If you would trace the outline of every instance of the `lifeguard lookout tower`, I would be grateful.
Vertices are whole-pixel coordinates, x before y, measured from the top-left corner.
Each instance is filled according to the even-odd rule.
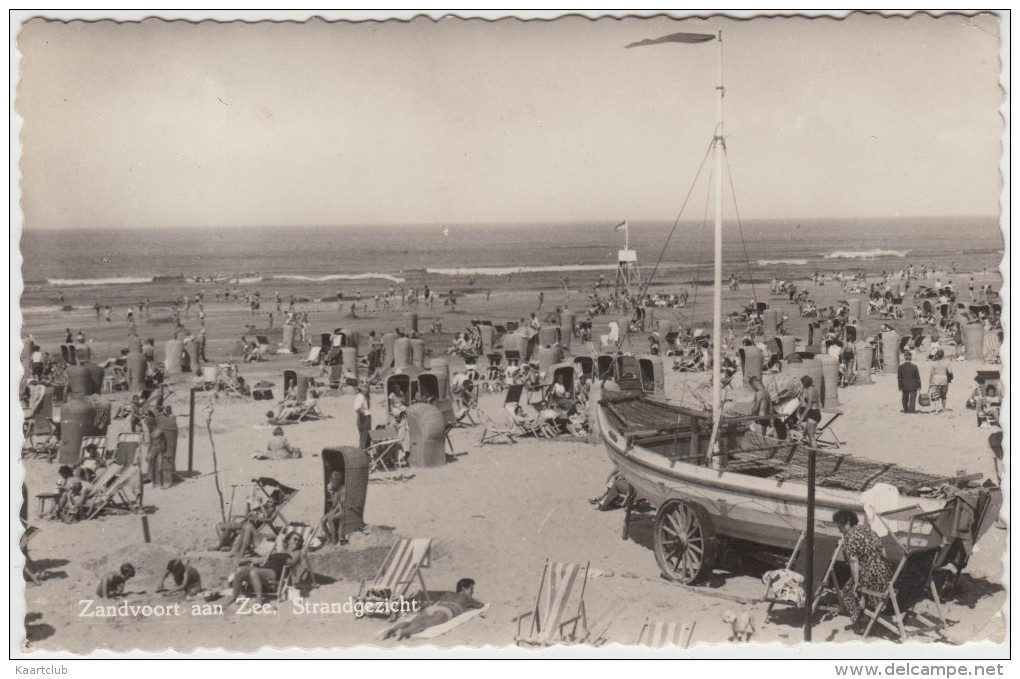
[[[627,297],[633,297],[640,293],[642,282],[636,251],[629,248],[629,224],[626,220],[615,227],[616,231],[625,231],[625,247],[618,251],[618,262],[614,295],[619,296],[622,290]]]

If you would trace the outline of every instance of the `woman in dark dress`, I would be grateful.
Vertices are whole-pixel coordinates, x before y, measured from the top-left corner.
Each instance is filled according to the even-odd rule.
[[[843,536],[843,553],[851,572],[852,578],[843,589],[840,599],[843,610],[854,622],[855,630],[861,632],[866,621],[860,616],[863,611],[861,604],[862,596],[860,589],[883,592],[890,582],[892,574],[890,566],[884,557],[879,536],[868,526],[859,524],[856,514],[848,510],[843,509],[835,512],[834,521]],[[873,595],[862,595],[868,608],[873,609],[881,604],[881,598]]]

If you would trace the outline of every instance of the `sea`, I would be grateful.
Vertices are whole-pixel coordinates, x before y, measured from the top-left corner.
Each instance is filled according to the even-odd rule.
[[[585,287],[602,276],[613,282],[618,252],[626,241],[635,252],[643,276],[655,285],[703,283],[711,279],[713,244],[712,223],[630,221],[627,231],[614,229],[616,221],[564,223],[363,225],[220,228],[137,228],[26,230],[21,237],[23,307],[52,302],[55,297],[111,300],[185,294],[189,289],[252,285],[292,293],[334,295],[339,291],[371,291],[396,286],[465,291],[504,288]],[[724,276],[737,275],[743,280],[796,279],[820,271],[894,271],[914,263],[962,273],[998,270],[1005,247],[997,217],[767,220],[731,221],[724,225]]]

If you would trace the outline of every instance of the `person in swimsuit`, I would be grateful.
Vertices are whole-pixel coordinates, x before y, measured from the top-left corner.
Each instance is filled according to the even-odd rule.
[[[803,424],[805,433],[810,447],[816,448],[816,430],[821,421],[820,400],[818,390],[814,385],[811,377],[805,375],[800,379],[804,388],[801,397],[801,404],[797,414],[797,424]]]
[[[331,509],[322,517],[321,526],[326,537],[323,544],[331,544],[342,545],[347,544],[347,540],[343,533],[342,526],[343,504],[345,495],[344,474],[339,471],[332,471],[326,489],[330,497]]]
[[[297,534],[290,534],[284,544],[284,551],[271,553],[260,562],[254,565],[242,566],[236,570],[234,574],[232,595],[229,601],[225,602],[224,607],[230,606],[239,598],[246,589],[250,588],[253,598],[259,601],[263,600],[267,592],[275,591],[286,567],[303,562],[304,558],[301,552],[303,545],[303,538]]]
[[[473,599],[475,581],[471,579],[465,578],[458,581],[455,593],[442,598],[438,602],[427,607],[408,621],[397,623],[386,632],[384,638],[396,636],[398,641],[406,639],[427,629],[447,622],[470,610],[481,608],[485,605]]]
[[[193,566],[188,566],[178,559],[172,559],[168,562],[167,567],[160,584],[160,590],[164,585],[167,577],[172,577],[175,586],[168,590],[165,594],[170,595],[181,593],[191,596],[200,592],[202,588],[201,577],[198,571]]]
[[[96,589],[96,593],[99,598],[116,598],[123,595],[126,582],[136,575],[133,565],[129,563],[123,563],[118,570],[107,573],[101,580]]]

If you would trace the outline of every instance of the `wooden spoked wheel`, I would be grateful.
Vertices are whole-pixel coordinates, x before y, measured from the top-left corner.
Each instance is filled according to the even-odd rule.
[[[699,504],[681,500],[668,500],[658,510],[654,526],[654,552],[661,571],[668,580],[684,584],[691,584],[708,575],[716,562],[718,551],[718,542],[710,516]]]

